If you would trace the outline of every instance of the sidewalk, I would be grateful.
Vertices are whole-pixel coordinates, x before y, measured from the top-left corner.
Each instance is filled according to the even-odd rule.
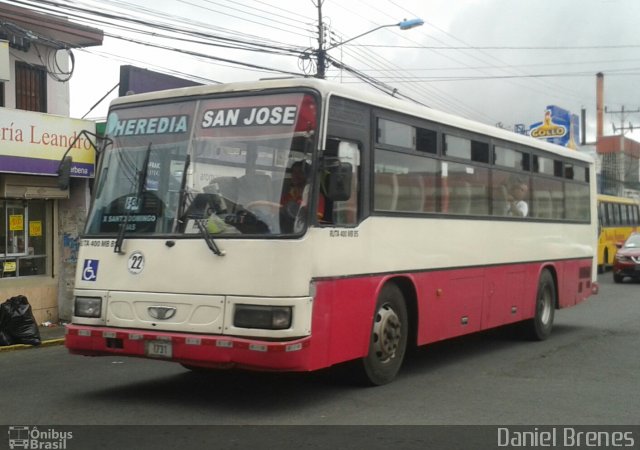
[[[32,349],[49,346],[64,344],[65,328],[64,324],[56,324],[53,326],[40,326],[39,330],[41,341],[41,346],[35,346],[19,344],[7,346],[0,346],[0,352],[27,349]]]

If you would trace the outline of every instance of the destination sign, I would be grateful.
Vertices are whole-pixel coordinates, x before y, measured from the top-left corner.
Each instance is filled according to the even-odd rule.
[[[203,113],[201,125],[204,128],[216,128],[246,126],[265,126],[294,125],[296,119],[298,106],[269,106],[238,108],[210,109]]]
[[[188,115],[178,115],[154,117],[142,118],[133,118],[120,120],[115,113],[111,113],[108,118],[106,129],[106,133],[110,136],[114,137],[123,136],[135,136],[150,135],[167,134],[186,133],[188,130]]]

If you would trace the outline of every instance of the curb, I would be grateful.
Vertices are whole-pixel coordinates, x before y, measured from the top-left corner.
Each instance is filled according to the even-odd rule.
[[[54,346],[64,344],[64,338],[59,338],[57,339],[51,339],[42,341],[40,345],[36,346],[31,345],[19,344],[7,346],[0,346],[0,353],[5,352],[20,350],[32,349],[44,347]]]

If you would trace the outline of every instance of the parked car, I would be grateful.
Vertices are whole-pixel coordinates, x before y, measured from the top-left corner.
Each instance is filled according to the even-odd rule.
[[[613,278],[616,283],[621,283],[625,277],[630,277],[636,279],[640,279],[640,233],[632,233],[624,243],[625,244],[617,245],[618,249],[614,258],[613,273]]]

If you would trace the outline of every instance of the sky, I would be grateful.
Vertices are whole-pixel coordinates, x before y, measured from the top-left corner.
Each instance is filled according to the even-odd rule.
[[[384,27],[329,50],[330,56],[395,89],[402,95],[434,108],[490,124],[511,128],[516,124],[528,125],[542,121],[547,105],[555,105],[579,115],[582,108],[587,110],[587,141],[595,140],[596,100],[596,72],[604,73],[604,103],[610,113],[605,114],[605,135],[614,134],[612,125],[621,126],[621,108],[627,110],[624,125],[640,126],[640,105],[640,37],[639,32],[640,2],[636,0],[350,0],[322,0],[322,16],[332,38],[346,40],[383,25],[391,25],[404,19],[421,18],[426,23],[421,27],[403,31],[395,27]],[[286,72],[315,74],[314,62],[296,57],[227,49],[214,45],[197,45],[125,31],[94,21],[85,23],[106,31],[103,46],[74,50],[75,65],[70,84],[72,117],[105,118],[110,99],[115,97],[117,90],[91,111],[92,106],[118,83],[120,64],[126,64],[214,82],[249,80],[283,75],[133,43],[112,37],[116,35],[165,45],[202,54],[278,69]],[[214,34],[309,50],[317,48],[318,0],[101,0],[74,0],[72,4],[140,19],[150,24],[161,22]],[[330,66],[327,79],[355,85],[365,85],[347,72]],[[627,135],[639,141],[639,132]],[[137,31],[152,29],[139,25]]]

